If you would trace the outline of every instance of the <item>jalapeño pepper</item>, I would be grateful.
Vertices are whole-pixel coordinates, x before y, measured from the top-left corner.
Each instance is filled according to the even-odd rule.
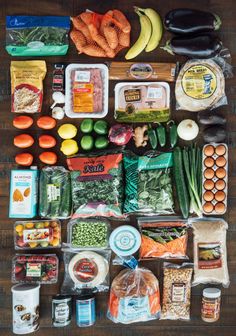
[[[156,132],[159,143],[161,147],[164,147],[166,144],[166,133],[165,128],[162,124],[158,123],[158,127],[156,128]]]
[[[152,149],[156,149],[157,147],[158,142],[157,137],[155,130],[156,129],[153,129],[151,125],[148,125],[148,136]]]
[[[167,124],[169,127],[169,141],[171,148],[174,148],[176,146],[178,138],[177,129],[177,127],[174,121],[172,120],[170,120]]]

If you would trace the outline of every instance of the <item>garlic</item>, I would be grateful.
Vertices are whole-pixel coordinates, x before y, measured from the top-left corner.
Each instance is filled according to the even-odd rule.
[[[52,117],[58,120],[64,119],[63,118],[65,114],[64,109],[61,107],[54,107],[52,110]]]
[[[197,124],[194,120],[189,119],[185,119],[180,122],[177,128],[177,132],[179,137],[184,140],[189,141],[190,141],[196,138],[199,132],[199,128]]]
[[[54,108],[56,104],[65,104],[65,95],[61,92],[54,92],[52,96],[52,98],[54,102],[51,107],[52,110]]]

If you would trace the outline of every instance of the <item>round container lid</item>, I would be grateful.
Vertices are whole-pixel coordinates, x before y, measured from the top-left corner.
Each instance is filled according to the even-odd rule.
[[[129,225],[124,225],[119,227],[112,232],[110,236],[109,242],[111,248],[114,253],[120,256],[129,256],[135,253],[139,248],[141,244],[141,236],[138,230],[135,228]]]
[[[34,290],[38,290],[40,288],[40,284],[17,284],[15,285],[11,288],[12,293],[13,292],[21,292]]]
[[[217,288],[205,288],[203,291],[203,296],[205,297],[214,299],[215,298],[219,298],[221,295],[221,290]]]

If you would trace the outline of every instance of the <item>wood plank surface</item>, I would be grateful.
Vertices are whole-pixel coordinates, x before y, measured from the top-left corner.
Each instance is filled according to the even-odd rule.
[[[236,0],[199,0],[195,1],[183,0],[135,0],[96,0],[43,0],[39,1],[31,0],[0,0],[0,142],[0,336],[7,336],[12,335],[11,288],[11,259],[15,253],[13,239],[13,226],[14,220],[8,218],[8,203],[10,170],[17,167],[14,163],[14,156],[18,151],[12,144],[14,135],[21,133],[12,127],[12,120],[14,116],[10,111],[10,83],[9,66],[12,59],[5,51],[5,16],[17,14],[40,15],[76,15],[87,8],[102,13],[112,8],[118,8],[125,12],[132,25],[131,39],[133,44],[139,33],[139,25],[137,16],[133,10],[133,5],[155,8],[163,17],[168,10],[179,7],[187,7],[213,11],[219,15],[223,23],[219,35],[222,39],[225,46],[230,49],[234,73],[236,68]],[[216,323],[211,325],[201,321],[200,312],[202,290],[205,286],[196,286],[192,291],[191,320],[187,322],[179,321],[153,321],[125,326],[113,323],[106,318],[108,293],[96,295],[97,309],[97,320],[94,327],[79,329],[76,325],[74,315],[71,325],[65,328],[56,329],[51,326],[51,297],[60,291],[60,286],[63,279],[63,265],[61,252],[57,251],[60,261],[60,275],[58,284],[42,286],[41,290],[40,329],[37,333],[38,336],[70,336],[78,334],[82,336],[127,336],[142,335],[149,336],[155,335],[164,336],[201,336],[236,336],[236,206],[236,77],[227,81],[227,92],[229,103],[227,107],[222,109],[227,117],[229,153],[229,181],[228,210],[224,217],[229,222],[229,230],[227,235],[229,271],[231,283],[229,289],[222,289],[222,300],[221,319]],[[73,63],[77,62],[86,63],[101,62],[101,59],[89,58],[84,55],[78,55],[72,44],[66,57],[57,57],[37,58],[46,60],[48,69],[46,78],[44,82],[44,95],[42,115],[50,114],[52,73],[53,64],[57,62]],[[159,49],[153,52],[141,54],[134,60],[152,62],[169,62],[182,61],[182,59],[174,57]],[[162,287],[162,261],[148,261],[141,264],[151,269],[158,278]],[[186,116],[196,118],[196,114],[175,111],[175,103],[172,84],[171,91],[172,116],[177,122]],[[113,115],[114,107],[114,86],[116,82],[109,82],[109,112],[108,119],[111,125],[114,121]],[[42,167],[37,159],[40,152],[35,145],[32,151],[35,158],[35,164]],[[111,266],[111,280],[118,274],[120,267]],[[43,132],[34,127],[30,132],[36,139]],[[191,234],[187,253],[192,259],[192,238]],[[125,49],[114,59],[118,61],[124,61]],[[59,164],[65,164],[65,160],[57,148],[56,152],[59,156]],[[66,221],[62,221],[63,239],[66,239]],[[161,45],[170,37],[170,33],[165,32]],[[79,120],[73,119],[73,123],[79,126]],[[120,224],[119,222],[112,222],[114,227]],[[67,118],[57,124],[63,124]],[[135,225],[135,218],[130,221]],[[59,140],[55,130],[54,135]]]

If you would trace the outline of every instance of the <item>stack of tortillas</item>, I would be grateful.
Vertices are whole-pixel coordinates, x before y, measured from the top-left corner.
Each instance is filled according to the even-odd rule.
[[[177,108],[179,109],[191,111],[195,112],[207,109],[211,109],[218,106],[220,100],[225,97],[225,80],[223,72],[219,65],[215,61],[208,59],[198,59],[186,62],[180,71],[176,83],[175,92],[177,103]]]

